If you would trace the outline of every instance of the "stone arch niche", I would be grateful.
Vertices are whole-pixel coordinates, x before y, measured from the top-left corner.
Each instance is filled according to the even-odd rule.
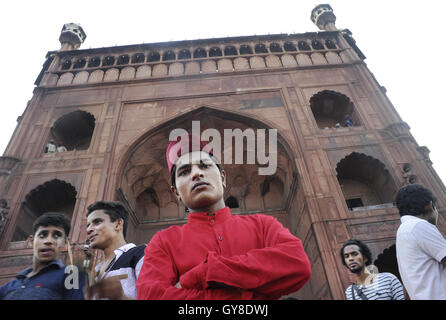
[[[72,112],[65,115],[56,120],[50,131],[50,140],[52,139],[57,144],[60,142],[66,147],[68,151],[75,150],[85,150],[89,148],[95,125],[95,119],[93,115],[84,111],[79,110]]]
[[[287,227],[289,202],[293,200],[297,186],[297,171],[294,165],[292,153],[283,138],[278,134],[277,153],[277,162],[278,168],[273,175],[259,175],[258,170],[261,166],[257,163],[247,164],[248,154],[252,147],[248,148],[245,137],[243,144],[243,164],[235,164],[235,142],[232,138],[232,159],[231,164],[225,162],[225,153],[229,154],[231,147],[224,144],[224,129],[239,129],[243,132],[249,132],[249,128],[255,133],[257,129],[269,129],[266,125],[256,120],[240,115],[202,107],[171,120],[151,130],[138,139],[129,149],[121,161],[117,183],[117,199],[125,203],[131,213],[130,238],[126,240],[138,243],[146,243],[158,231],[173,225],[181,225],[187,221],[187,211],[184,205],[178,201],[170,189],[171,184],[167,166],[165,154],[170,132],[174,129],[181,128],[192,133],[192,121],[200,121],[200,133],[208,129],[216,129],[221,135],[221,159],[223,169],[227,172],[227,187],[225,188],[224,199],[234,214],[249,214],[262,213],[274,215]],[[266,154],[270,155],[267,147]],[[268,130],[265,135],[268,139]]]
[[[346,95],[330,90],[324,90],[311,97],[310,102],[310,106],[318,127],[321,129],[330,128],[341,127],[356,126],[360,124],[354,105]],[[350,123],[346,120],[349,119]]]
[[[391,175],[382,162],[370,156],[360,153],[353,152],[338,163],[336,168],[338,180],[348,207],[349,209],[354,211],[366,207],[385,205],[391,205],[397,190],[396,185]]]
[[[71,184],[61,180],[54,179],[38,186],[26,195],[19,212],[15,229],[12,239],[12,241],[25,241],[32,232],[32,227],[34,220],[46,212],[59,212],[64,214],[70,219],[72,218],[74,207],[75,207],[77,191]]]
[[[383,250],[383,252],[378,255],[376,260],[373,263],[378,269],[379,272],[386,272],[391,273],[399,278],[399,279],[401,283],[401,277],[399,271],[396,252],[396,245],[394,244],[389,247]]]

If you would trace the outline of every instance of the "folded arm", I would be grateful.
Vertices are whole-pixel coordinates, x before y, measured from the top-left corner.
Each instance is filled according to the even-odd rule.
[[[189,300],[232,299],[250,299],[253,293],[234,288],[217,288],[213,289],[193,288],[177,288],[180,286],[175,286],[179,280],[178,272],[170,256],[163,249],[159,237],[155,235],[146,248],[143,264],[137,280],[137,300]]]
[[[197,266],[181,276],[180,281],[183,288],[200,288],[207,289],[222,285],[247,290],[251,290],[262,296],[274,299],[298,290],[311,278],[311,269],[309,260],[299,239],[295,237],[274,218],[269,216],[261,216],[263,226],[264,248],[250,250],[245,254],[229,257],[225,257],[209,251],[207,258]]]

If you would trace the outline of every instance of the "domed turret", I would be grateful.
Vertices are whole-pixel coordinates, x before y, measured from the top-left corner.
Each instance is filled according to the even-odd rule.
[[[65,51],[78,49],[85,40],[86,36],[85,32],[79,24],[72,23],[68,23],[63,26],[59,40],[61,43],[61,51]]]
[[[336,16],[334,15],[333,10],[329,4],[322,4],[317,6],[312,10],[311,15],[311,19],[316,25],[319,29],[327,31],[336,31],[337,29],[335,25],[336,20]]]

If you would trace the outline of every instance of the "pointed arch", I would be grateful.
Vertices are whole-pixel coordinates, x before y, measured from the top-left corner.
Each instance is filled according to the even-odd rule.
[[[362,153],[353,152],[338,162],[336,167],[337,177],[344,195],[347,205],[351,211],[357,208],[371,206],[389,203],[392,203],[397,190],[396,185],[390,173],[384,164],[379,160]]]
[[[34,220],[46,212],[57,212],[64,213],[70,220],[72,217],[74,208],[76,201],[77,192],[74,186],[67,182],[57,179],[53,179],[38,186],[29,192],[25,197],[20,210],[12,240],[13,241],[21,241],[26,240],[28,236],[32,234],[32,227]]]
[[[93,115],[85,111],[77,110],[76,111],[65,114],[55,121],[50,131],[50,140],[53,140],[57,143],[61,142],[66,147],[68,151],[76,149],[79,150],[85,150],[89,148],[95,125],[95,119]]]
[[[194,110],[172,118],[146,132],[134,141],[120,158],[115,186],[119,200],[126,202],[133,212],[135,224],[141,226],[155,223],[160,228],[167,223],[184,223],[185,206],[174,199],[167,198],[174,195],[170,189],[170,179],[165,158],[165,149],[168,143],[170,131],[175,128],[182,128],[191,133],[192,120],[200,120],[201,133],[207,129],[216,129],[224,137],[224,129],[239,129],[243,131],[249,128],[268,129],[272,127],[258,120],[236,113],[224,111],[208,107],[200,107]],[[252,182],[247,178],[254,174],[264,181],[266,176],[258,176],[258,164],[246,164],[246,156],[244,165],[236,164],[233,157],[232,164],[222,164],[232,184],[225,195],[225,199],[235,197],[229,202],[233,205],[238,202],[238,210],[241,214],[248,213],[253,213],[257,210],[261,210],[264,206],[253,208],[254,202],[263,203],[261,192],[253,192],[249,201],[251,208],[246,208],[244,199],[247,187],[235,179],[240,176],[241,180],[245,179],[248,184]],[[288,171],[285,175],[289,181],[284,182],[281,188],[277,188],[274,181],[273,190],[281,190],[283,196],[279,197],[281,202],[271,208],[277,211],[285,212],[287,205],[286,201],[290,198],[289,194],[295,191],[283,186],[297,185],[291,181],[297,178],[297,170],[294,160],[295,154],[278,132],[278,142],[277,151],[280,157],[281,169]],[[143,208],[147,207],[148,202],[154,215],[149,218]],[[224,149],[222,145],[221,161],[224,161]],[[167,197],[162,201],[161,196]],[[224,139],[220,141],[224,145]],[[239,167],[243,166],[242,172]]]
[[[360,124],[353,102],[345,94],[330,90],[323,90],[314,95],[310,99],[310,104],[311,110],[318,126],[320,129],[339,127],[341,126],[346,127],[358,125]]]
[[[383,250],[383,252],[378,255],[376,260],[373,263],[378,269],[379,272],[388,272],[393,274],[398,277],[401,282],[402,282],[401,277],[399,271],[396,252],[396,245],[394,244]]]

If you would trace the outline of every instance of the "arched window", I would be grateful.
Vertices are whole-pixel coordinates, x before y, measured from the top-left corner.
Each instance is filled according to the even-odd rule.
[[[224,50],[224,55],[226,56],[230,56],[237,55],[237,49],[233,46],[226,46]]]
[[[310,100],[310,106],[317,124],[320,129],[343,127],[349,127],[358,125],[359,123],[354,106],[348,97],[338,92],[328,90],[324,90],[313,96]]]
[[[128,55],[122,55],[118,57],[117,65],[121,65],[128,64],[130,59]]]
[[[18,221],[13,235],[12,241],[25,241],[33,232],[32,227],[36,218],[47,212],[59,212],[65,214],[70,220],[72,217],[77,193],[74,187],[70,184],[64,181],[54,179],[43,184],[30,191],[25,197],[17,221]]]
[[[312,43],[312,45],[313,49],[318,50],[323,50],[325,49],[321,42],[317,40],[313,40]]]
[[[222,52],[220,48],[216,47],[214,47],[209,50],[209,57],[213,57],[222,56]]]
[[[205,58],[207,57],[206,50],[202,48],[197,48],[194,52],[194,58]]]
[[[298,46],[299,50],[304,51],[310,51],[311,49],[307,42],[302,40],[298,42]]]
[[[353,152],[338,163],[336,168],[337,176],[340,185],[347,205],[350,210],[355,210],[355,208],[373,206],[383,204],[392,204],[397,189],[392,177],[382,162],[372,157],[361,153]]]
[[[86,62],[85,58],[80,58],[77,60],[76,61],[73,66],[74,69],[84,68],[86,64]]]
[[[191,55],[190,51],[186,49],[182,49],[179,53],[178,55],[178,59],[191,59]]]
[[[270,46],[270,51],[273,52],[281,52],[283,51],[279,43],[271,43]]]
[[[167,50],[169,51],[164,52],[163,57],[163,61],[175,60],[176,58],[175,52],[171,50]]]
[[[136,212],[144,223],[149,223],[173,220],[184,219],[184,206],[179,205],[170,189],[170,186],[164,181],[159,180],[157,181],[153,181],[156,186],[148,187],[140,192],[136,199]]]
[[[295,45],[293,44],[295,43],[290,42],[286,42],[285,41],[284,46],[285,51],[289,52],[292,51],[297,51],[297,49]]]
[[[142,53],[135,53],[132,57],[131,63],[134,64],[143,63],[145,60],[145,55]]]
[[[240,54],[242,55],[247,54],[251,54],[253,53],[251,47],[247,45],[241,45],[240,48]]]
[[[70,69],[71,65],[71,60],[69,59],[67,59],[62,62],[62,66],[61,68],[62,70],[66,70]]]
[[[95,125],[95,120],[94,116],[87,112],[79,110],[65,115],[60,118],[56,121],[51,129],[51,138],[58,144],[60,144],[66,147],[68,151],[76,149],[79,150],[84,150],[89,148]]]
[[[284,193],[284,189],[283,182],[276,176],[266,178],[260,186],[261,194],[263,198],[264,206],[267,209],[277,209],[283,207],[284,200],[283,197]]]
[[[239,208],[239,203],[237,199],[235,197],[231,196],[229,197],[225,200],[225,205],[229,207],[230,208]]]
[[[153,51],[151,51],[148,55],[147,61],[150,62],[160,61],[160,56],[159,52]]]
[[[335,44],[332,40],[328,39],[325,42],[326,47],[329,49],[336,49],[336,45]]]
[[[383,250],[383,252],[378,255],[376,260],[372,263],[378,268],[378,272],[382,273],[385,272],[391,273],[397,277],[398,277],[401,282],[401,277],[399,271],[396,253],[396,245],[394,244],[389,247]]]
[[[268,51],[265,45],[263,44],[258,44],[256,45],[255,46],[255,53],[268,53]]]
[[[113,56],[106,56],[103,61],[102,65],[105,66],[109,66],[114,65],[115,59],[115,57]]]
[[[147,188],[138,196],[136,201],[137,205],[137,211],[144,212],[144,216],[145,220],[150,221],[155,221],[160,220],[160,215],[159,200],[157,194],[153,188]]]
[[[100,58],[96,56],[94,57],[93,57],[89,60],[88,65],[89,68],[96,67],[98,67],[100,64]]]

